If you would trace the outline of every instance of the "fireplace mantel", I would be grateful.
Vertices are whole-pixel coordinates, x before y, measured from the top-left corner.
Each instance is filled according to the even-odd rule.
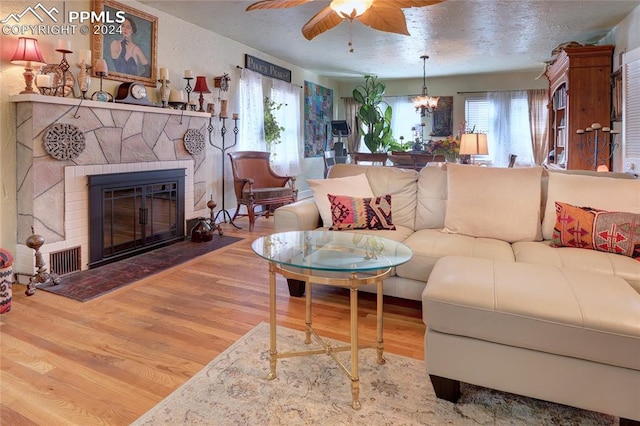
[[[9,97],[16,107],[17,213],[17,241],[18,247],[17,270],[28,273],[33,271],[33,251],[23,244],[33,232],[44,236],[46,241],[41,251],[44,257],[53,252],[79,246],[82,254],[82,269],[87,269],[88,251],[88,175],[182,168],[186,169],[185,214],[187,220],[206,214],[207,193],[210,191],[207,178],[212,166],[212,158],[207,158],[208,140],[211,115],[207,113],[118,103],[30,94]],[[69,125],[82,134],[82,143],[76,144],[73,156],[62,150],[62,155],[49,154],[47,149],[56,144],[45,144],[45,134],[53,125]]]
[[[29,102],[53,104],[84,107],[89,108],[99,108],[115,110],[143,112],[149,113],[173,115],[189,117],[200,117],[209,118],[210,114],[203,112],[179,110],[152,106],[146,106],[112,102],[102,102],[90,100],[83,100],[76,98],[43,95],[37,94],[23,94],[10,96],[10,102],[18,103],[23,102]]]

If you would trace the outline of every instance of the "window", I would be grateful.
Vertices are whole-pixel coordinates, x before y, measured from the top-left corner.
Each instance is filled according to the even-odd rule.
[[[477,156],[478,160],[487,162],[495,166],[504,167],[508,165],[510,155],[514,154],[518,156],[518,164],[533,165],[533,154],[528,107],[527,91],[505,91],[503,92],[489,92],[484,96],[475,96],[467,97],[465,101],[465,117],[467,129],[477,132],[486,132],[489,145],[489,154],[485,156]]]

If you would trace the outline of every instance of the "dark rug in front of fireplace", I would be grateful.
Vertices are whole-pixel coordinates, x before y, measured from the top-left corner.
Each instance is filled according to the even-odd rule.
[[[148,252],[92,269],[73,273],[61,277],[61,283],[55,286],[41,287],[39,289],[80,301],[85,302],[152,275],[243,239],[237,237],[222,235],[214,235],[212,241],[197,243],[190,241],[182,241]]]

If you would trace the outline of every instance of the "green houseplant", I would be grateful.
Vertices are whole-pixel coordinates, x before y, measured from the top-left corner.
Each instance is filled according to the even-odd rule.
[[[273,112],[279,110],[285,105],[281,103],[278,103],[267,97],[264,97],[264,134],[265,142],[269,151],[271,151],[272,146],[281,143],[281,133],[286,129],[282,126],[280,126]]]
[[[354,100],[360,104],[357,114],[361,127],[361,131],[364,135],[364,143],[371,152],[382,152],[390,145],[393,140],[391,126],[392,108],[382,100],[386,89],[386,85],[377,81],[377,77],[369,75],[365,75],[365,83],[354,88],[353,95]],[[382,105],[386,106],[383,112]]]

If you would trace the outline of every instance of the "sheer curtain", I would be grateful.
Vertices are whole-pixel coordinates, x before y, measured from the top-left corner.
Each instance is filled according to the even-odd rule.
[[[351,133],[346,139],[347,142],[346,145],[348,153],[358,152],[361,138],[358,125],[357,118],[357,109],[359,108],[360,104],[355,101],[353,97],[344,97],[345,111],[345,118],[351,129]]]
[[[300,112],[301,104],[300,87],[291,84],[283,81],[273,79],[270,97],[274,102],[284,105],[278,110],[274,111],[275,117],[279,124],[285,129],[281,135],[281,143],[276,145],[272,146],[272,163],[276,173],[289,176],[300,175],[300,143],[299,139],[300,131]]]
[[[264,105],[262,83],[262,75],[253,71],[243,68],[241,71],[241,76],[239,84],[239,110],[240,136],[236,150],[241,151],[266,151],[266,145],[264,141],[263,130],[264,114]]]
[[[399,144],[401,135],[405,138],[403,140],[405,145],[412,146],[413,134],[412,128],[420,128],[421,119],[420,114],[416,112],[412,102],[409,96],[390,96],[383,99],[392,109],[392,115],[391,126],[394,138]]]
[[[509,156],[513,154],[517,155],[517,163],[523,165],[533,165],[533,151],[532,147],[528,104],[526,91],[488,92],[489,108],[489,126],[488,133],[489,153],[488,157],[494,167],[507,167],[509,160]]]
[[[547,106],[548,100],[548,93],[547,89],[528,90],[528,103],[531,132],[532,145],[534,164],[541,165],[548,156],[549,142],[548,110]]]

